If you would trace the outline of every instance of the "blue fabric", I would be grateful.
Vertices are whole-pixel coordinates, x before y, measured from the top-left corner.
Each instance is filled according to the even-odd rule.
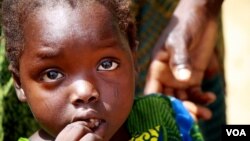
[[[183,105],[181,101],[173,97],[170,97],[170,98],[172,105],[173,108],[175,112],[175,118],[178,126],[181,133],[181,137],[183,141],[192,141],[192,137],[190,135],[191,130],[194,123],[194,121],[190,114],[187,110]]]

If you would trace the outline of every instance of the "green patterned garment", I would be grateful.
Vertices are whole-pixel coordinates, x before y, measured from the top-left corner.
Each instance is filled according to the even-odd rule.
[[[169,97],[158,94],[146,96],[136,98],[131,112],[126,124],[129,132],[132,137],[130,141],[179,141],[183,140],[180,132],[179,127],[184,126],[184,125],[179,124],[175,118],[178,113],[173,109],[172,104]],[[189,141],[203,141],[203,138],[196,123],[193,123],[189,133],[190,139]]]
[[[160,138],[160,136],[164,138],[164,141],[170,140],[173,141],[177,141],[181,140],[179,133],[179,132],[175,119],[173,118],[174,114],[174,113],[171,107],[171,103],[169,99],[166,97],[154,95],[150,96],[143,97],[137,98],[136,99],[133,108],[127,121],[127,124],[128,130],[133,138],[131,139],[135,141],[142,139],[144,140],[148,140],[152,138]]]

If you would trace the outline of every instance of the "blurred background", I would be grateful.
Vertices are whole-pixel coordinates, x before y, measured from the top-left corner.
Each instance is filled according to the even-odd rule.
[[[223,16],[223,25],[225,45],[225,69],[226,73],[227,93],[227,106],[228,124],[250,124],[250,0],[224,0],[223,9],[222,8]]]

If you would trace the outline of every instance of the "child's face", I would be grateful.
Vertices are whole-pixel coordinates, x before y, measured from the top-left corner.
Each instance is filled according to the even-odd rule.
[[[125,121],[131,109],[133,101],[134,85],[134,76],[135,72],[133,59],[133,55],[126,40],[119,29],[117,24],[107,9],[99,3],[95,2],[87,7],[78,7],[74,9],[67,7],[57,6],[51,9],[44,8],[37,10],[36,14],[29,16],[24,25],[25,45],[25,49],[20,60],[20,82],[23,93],[23,100],[27,101],[35,117],[46,131],[55,136],[67,125],[73,122],[82,121],[96,134],[100,135],[108,140]],[[89,127],[96,123],[96,127]],[[96,120],[90,121],[92,119]]]

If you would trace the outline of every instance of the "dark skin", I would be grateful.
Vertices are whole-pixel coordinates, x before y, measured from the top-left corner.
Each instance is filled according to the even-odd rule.
[[[201,88],[201,84],[204,77],[207,76],[212,75],[218,71],[218,61],[214,54],[214,50],[217,28],[217,19],[223,0],[218,0],[214,1],[210,0],[181,0],[174,12],[169,24],[166,27],[155,46],[147,77],[145,89],[144,90],[145,94],[149,94],[154,92],[158,92],[172,95],[183,100],[186,106],[192,114],[194,118],[210,119],[212,114],[205,106],[213,102],[216,98],[212,92],[203,92]]]
[[[73,141],[77,140],[86,141],[107,141],[111,139],[118,140],[129,138],[125,129],[123,129],[123,125],[129,114],[133,103],[135,76],[134,58],[135,54],[129,47],[128,41],[120,30],[111,13],[102,5],[97,2],[89,2],[88,6],[79,6],[74,9],[59,5],[53,8],[49,8],[43,7],[34,14],[28,17],[24,24],[25,49],[20,59],[20,76],[14,75],[19,100],[28,103],[34,116],[42,128],[31,136],[30,140],[40,141],[45,140],[62,140]]]

